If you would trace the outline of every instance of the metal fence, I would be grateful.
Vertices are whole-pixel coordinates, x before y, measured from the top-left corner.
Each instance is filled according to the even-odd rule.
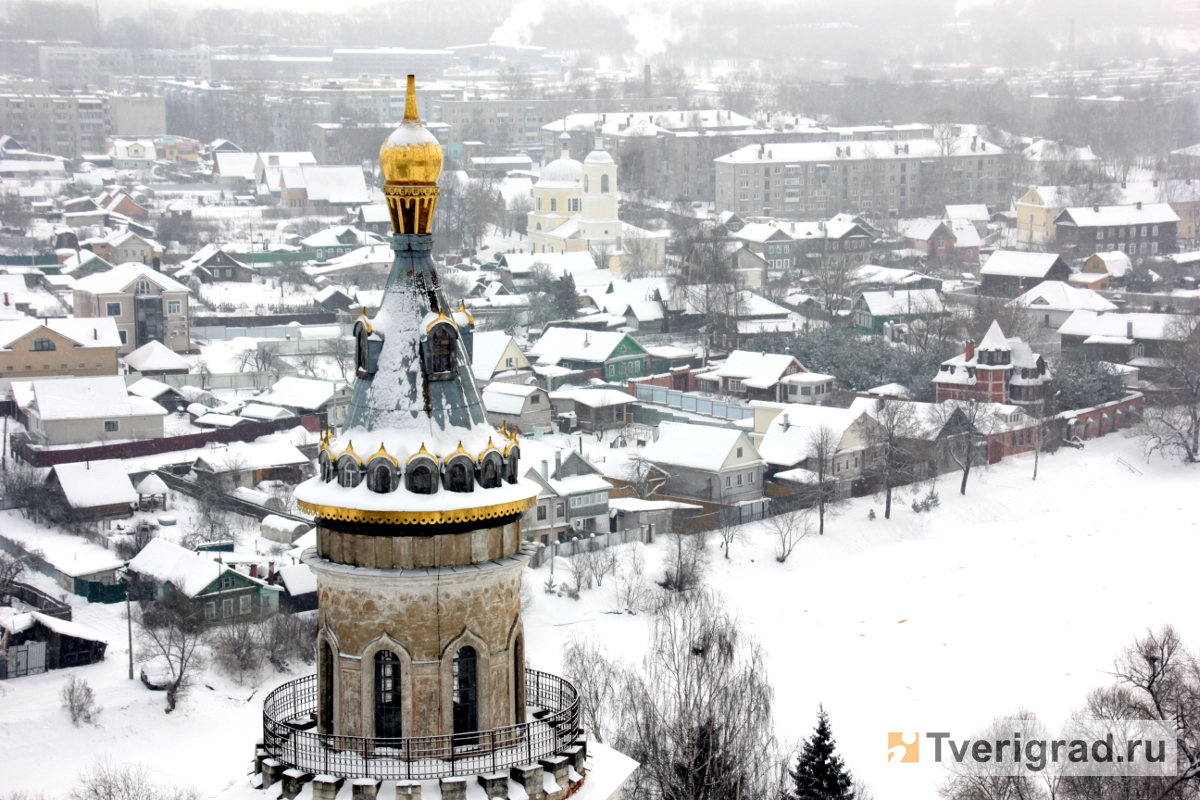
[[[748,406],[714,399],[648,384],[634,384],[635,396],[641,400],[689,412],[735,421],[754,417],[754,409]]]
[[[284,765],[312,774],[328,774],[351,779],[420,780],[494,773],[554,756],[570,748],[581,734],[578,692],[572,684],[559,677],[534,670],[526,670],[527,704],[546,710],[544,716],[521,725],[442,736],[399,738],[375,738],[320,734],[312,729],[317,713],[318,685],[315,674],[282,685],[267,696],[263,709],[264,747],[270,757]]]

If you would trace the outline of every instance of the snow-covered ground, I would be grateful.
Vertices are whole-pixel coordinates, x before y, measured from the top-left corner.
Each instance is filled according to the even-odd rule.
[[[840,749],[855,774],[873,784],[880,799],[934,797],[935,771],[885,763],[888,731],[948,730],[966,733],[988,720],[1026,707],[1053,724],[1082,703],[1088,690],[1106,683],[1116,653],[1148,628],[1173,623],[1193,648],[1200,647],[1200,620],[1195,613],[1195,565],[1200,557],[1200,502],[1196,469],[1156,459],[1145,464],[1138,440],[1116,434],[1043,459],[1038,481],[1031,482],[1032,458],[1016,457],[973,477],[966,497],[958,496],[955,475],[940,480],[941,507],[916,515],[905,490],[888,522],[874,498],[854,499],[821,537],[803,540],[785,565],[774,561],[772,543],[761,526],[750,526],[746,543],[735,544],[726,562],[714,544],[709,581],[764,646],[776,692],[775,719],[781,737],[797,739],[811,732],[819,702],[828,708]],[[5,791],[36,790],[58,797],[82,768],[99,757],[146,764],[157,776],[216,793],[244,775],[260,725],[260,699],[289,675],[271,675],[258,688],[236,687],[210,671],[180,710],[165,716],[162,696],[126,679],[123,607],[78,604],[76,618],[109,636],[108,659],[97,665],[0,683],[0,735]],[[530,667],[559,672],[563,641],[576,633],[600,636],[611,655],[638,659],[645,644],[646,616],[619,614],[611,581],[576,600],[536,592],[526,620]],[[90,680],[105,708],[97,727],[72,727],[56,696],[71,670]],[[665,544],[662,540],[647,548],[647,576],[657,576]],[[545,566],[529,577],[537,587],[549,576]]]

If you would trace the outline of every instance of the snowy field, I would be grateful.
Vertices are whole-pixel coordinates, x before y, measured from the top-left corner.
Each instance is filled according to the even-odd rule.
[[[850,769],[873,786],[879,799],[935,797],[936,771],[886,763],[887,731],[948,730],[964,735],[989,719],[1027,708],[1054,725],[1103,683],[1118,651],[1150,627],[1173,623],[1193,650],[1200,647],[1200,620],[1196,612],[1195,564],[1200,560],[1200,481],[1195,468],[1141,457],[1140,441],[1116,434],[1043,459],[1038,482],[1031,482],[1032,458],[1022,455],[974,476],[965,498],[958,496],[955,475],[941,479],[941,507],[920,516],[910,509],[911,494],[903,492],[889,522],[873,498],[856,499],[828,527],[825,537],[804,539],[785,565],[774,561],[771,540],[755,525],[726,562],[714,543],[709,581],[765,647],[776,693],[775,720],[781,737],[794,740],[811,732],[819,702],[829,710],[835,736]],[[272,674],[256,687],[237,687],[210,671],[179,711],[163,714],[163,696],[127,679],[123,607],[79,605],[75,619],[104,632],[111,641],[106,662],[73,670],[92,682],[105,709],[96,727],[73,728],[57,697],[69,670],[0,683],[0,791],[34,790],[61,797],[79,771],[97,757],[144,764],[160,779],[190,784],[215,795],[244,775],[259,730],[261,697],[275,685],[293,676]],[[559,672],[563,642],[576,633],[600,636],[611,654],[636,659],[645,643],[646,616],[619,614],[611,581],[576,600],[536,592],[527,616],[529,666]],[[647,576],[658,575],[665,540],[647,548]],[[528,577],[536,588],[549,576],[545,566]]]

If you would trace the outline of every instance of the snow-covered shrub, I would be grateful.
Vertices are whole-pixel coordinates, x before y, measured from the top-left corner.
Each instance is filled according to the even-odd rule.
[[[259,626],[248,623],[236,623],[219,627],[212,636],[211,643],[214,664],[239,685],[256,679],[264,665],[266,654],[262,633]]]
[[[102,709],[96,702],[94,692],[86,680],[72,674],[68,681],[63,687],[60,693],[63,708],[68,710],[73,724],[78,727],[83,723],[94,724]]]

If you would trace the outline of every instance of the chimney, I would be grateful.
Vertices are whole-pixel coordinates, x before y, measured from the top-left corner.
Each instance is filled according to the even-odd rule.
[[[965,360],[970,361],[975,355],[975,341],[972,339],[967,339],[964,343],[964,350]]]
[[[555,464],[554,479],[560,479],[561,465],[562,460],[561,451],[557,450],[555,452]]]
[[[249,577],[254,578],[258,577],[258,564],[250,564],[249,567]]]
[[[1126,338],[1134,339],[1133,330],[1133,320],[1128,320],[1126,324]]]
[[[541,466],[541,475],[544,480],[549,480],[548,466],[548,462],[545,460],[541,460],[540,464]]]
[[[1135,205],[1137,210],[1142,210],[1142,201],[1137,201]]]
[[[1094,213],[1098,213],[1100,209],[1100,207],[1098,204],[1094,204],[1093,207],[1093,211]]]
[[[782,419],[781,427],[783,431],[787,431],[790,427],[790,423],[789,414],[785,412]]]
[[[93,332],[93,338],[94,340],[98,340],[98,329],[94,327]]]
[[[267,582],[273,584],[275,579],[275,561],[268,561],[268,571]]]

